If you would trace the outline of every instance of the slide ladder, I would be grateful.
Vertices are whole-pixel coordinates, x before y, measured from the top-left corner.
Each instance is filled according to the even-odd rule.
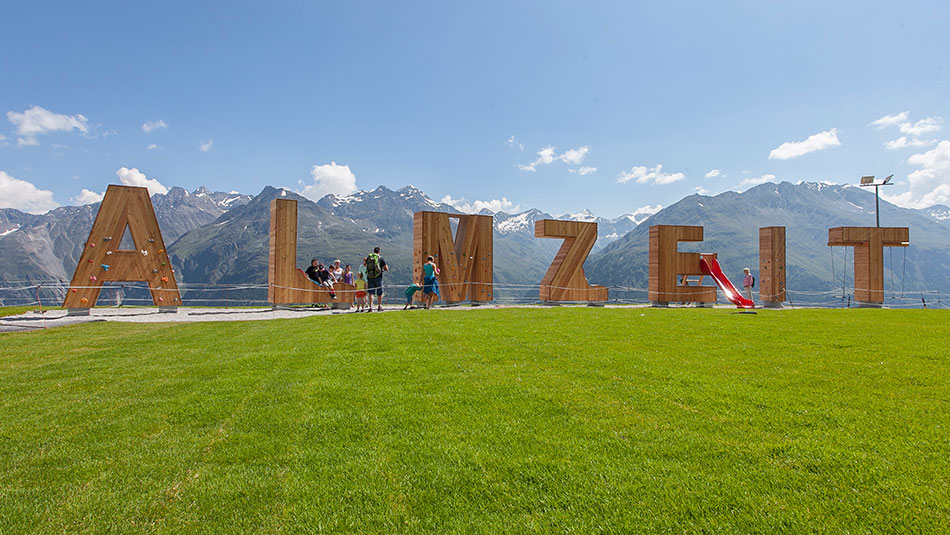
[[[711,276],[727,299],[739,308],[748,309],[755,308],[755,303],[741,295],[740,293],[722,271],[717,259],[713,257],[701,257],[700,262],[700,266],[703,274]]]

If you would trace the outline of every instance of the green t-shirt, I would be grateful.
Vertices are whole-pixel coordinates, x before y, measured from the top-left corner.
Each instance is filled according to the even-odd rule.
[[[422,288],[420,285],[413,283],[406,288],[405,294],[407,298],[412,296],[414,293]]]

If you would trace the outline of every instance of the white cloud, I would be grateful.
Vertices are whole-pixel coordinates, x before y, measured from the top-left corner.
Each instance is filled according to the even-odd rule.
[[[160,119],[156,121],[148,121],[142,124],[142,129],[144,133],[149,133],[155,130],[168,128],[168,124],[164,120]]]
[[[348,165],[340,165],[331,160],[330,164],[312,166],[311,174],[313,183],[306,186],[300,193],[310,199],[316,201],[328,194],[333,194],[337,196],[343,196],[351,194],[357,191],[355,174],[351,171]]]
[[[882,193],[881,196],[892,203],[909,208],[926,208],[936,204],[950,204],[950,140],[942,140],[932,150],[910,156],[907,160],[908,164],[921,167],[907,176],[909,187],[907,192],[897,195],[889,196]]]
[[[720,169],[712,169],[705,174],[705,178],[712,178],[723,177],[724,175]]]
[[[150,144],[147,146],[147,150],[154,150],[160,148],[159,145],[152,143],[154,144]]]
[[[886,149],[893,150],[909,147],[916,147],[927,146],[936,142],[919,139],[922,135],[939,131],[942,126],[943,119],[939,117],[926,117],[915,122],[908,121],[909,112],[902,112],[898,114],[883,117],[870,124],[879,130],[891,126],[897,126],[900,132],[905,135],[894,140],[883,143]]]
[[[511,136],[506,142],[508,146],[513,148],[517,146],[521,152],[524,150],[524,145],[523,143],[519,143],[515,136]]]
[[[579,165],[584,159],[589,151],[589,146],[583,146],[577,149],[569,149],[559,156],[558,159],[569,165]]]
[[[694,193],[701,195],[708,195],[710,191],[700,186],[694,188]]]
[[[552,163],[556,161],[560,161],[569,165],[579,165],[585,158],[589,151],[589,146],[584,146],[574,149],[569,149],[561,154],[557,154],[554,146],[547,146],[537,152],[538,158],[533,162],[526,165],[518,164],[517,166],[520,170],[534,172],[538,166]]]
[[[201,141],[199,144],[199,150],[203,152],[207,152],[212,148],[214,141],[213,139],[209,139],[207,140]]]
[[[441,200],[442,203],[448,204],[465,213],[477,213],[486,208],[493,213],[502,211],[511,213],[520,210],[520,206],[516,205],[504,197],[487,201],[477,200],[470,204],[465,198],[455,199],[449,195],[445,195]]]
[[[7,119],[16,126],[16,131],[19,136],[18,141],[18,146],[35,145],[39,144],[36,136],[52,132],[77,130],[84,134],[88,133],[87,118],[80,114],[69,116],[55,113],[38,106],[34,106],[29,109],[19,113],[11,111],[7,112]]]
[[[103,199],[105,193],[99,193],[86,189],[82,189],[78,195],[70,199],[75,205],[84,205],[99,202]]]
[[[122,184],[132,186],[147,187],[150,196],[156,194],[167,194],[168,188],[162,184],[156,179],[148,179],[145,174],[141,172],[136,168],[128,169],[130,168],[122,167],[116,171],[116,174]]]
[[[870,123],[869,126],[872,126],[879,130],[883,129],[890,126],[896,126],[907,121],[909,115],[909,111],[905,111],[897,114],[884,116]]]
[[[583,166],[577,169],[569,169],[569,173],[575,173],[579,175],[584,175],[591,174],[597,171],[597,167]]]
[[[53,195],[51,191],[38,189],[35,185],[27,181],[17,179],[3,171],[0,171],[0,208],[12,208],[34,214],[41,214],[59,206],[53,199]]]
[[[773,174],[764,174],[758,177],[752,177],[744,179],[739,183],[738,188],[746,188],[765,183],[770,182],[775,182],[776,176]]]
[[[906,122],[900,124],[899,129],[901,133],[918,137],[924,134],[939,131],[941,128],[943,121],[941,117],[927,117],[914,123]]]
[[[658,204],[653,206],[647,205],[638,208],[631,214],[635,216],[643,214],[644,215],[652,215],[658,212],[663,209],[663,205]]]
[[[769,159],[779,159],[783,160],[798,157],[813,152],[841,145],[837,137],[836,128],[809,136],[806,140],[798,142],[786,142],[770,152]]]
[[[624,183],[634,179],[638,183],[644,183],[651,182],[661,185],[670,184],[682,180],[686,178],[685,174],[680,172],[674,173],[666,173],[662,172],[662,164],[658,164],[654,167],[649,169],[644,166],[633,167],[629,173],[622,173],[616,182],[620,183]]]
[[[885,149],[894,150],[910,147],[920,147],[929,145],[933,143],[915,138],[909,138],[906,136],[902,136],[894,140],[888,141],[884,143]]]

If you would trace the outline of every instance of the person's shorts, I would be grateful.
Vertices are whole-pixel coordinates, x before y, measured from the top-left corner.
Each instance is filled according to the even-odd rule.
[[[367,291],[369,295],[383,296],[382,281],[382,276],[377,278],[372,278],[368,279],[367,284]]]
[[[358,299],[362,299],[366,296],[366,292],[361,290],[356,292],[355,297]]]

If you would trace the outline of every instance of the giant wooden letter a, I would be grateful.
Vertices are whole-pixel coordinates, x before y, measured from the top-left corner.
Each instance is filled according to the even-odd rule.
[[[63,307],[71,309],[91,308],[96,304],[103,281],[147,281],[155,305],[162,307],[178,307],[181,303],[177,286],[154,211],[146,188],[140,187],[109,185],[102,202],[64,300]],[[133,249],[125,250],[118,249],[127,228],[134,243]]]
[[[535,237],[565,239],[543,279],[540,288],[540,300],[545,301],[577,301],[602,302],[608,300],[608,289],[603,286],[592,286],[588,283],[583,269],[583,265],[597,238],[597,223],[555,220],[538,220],[535,224]]]

